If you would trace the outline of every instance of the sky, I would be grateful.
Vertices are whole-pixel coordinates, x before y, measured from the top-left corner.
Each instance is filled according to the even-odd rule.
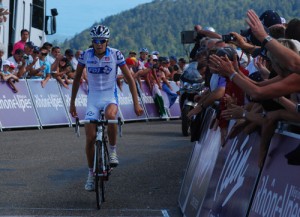
[[[141,4],[152,2],[152,0],[82,0],[47,0],[46,10],[46,15],[51,15],[50,9],[56,8],[58,12],[57,21],[57,32],[53,35],[48,37],[48,41],[52,41],[55,39],[60,40],[60,41],[73,36],[77,33],[81,32],[85,29],[90,27],[93,23],[98,22],[108,16],[117,14],[123,11],[131,9]]]

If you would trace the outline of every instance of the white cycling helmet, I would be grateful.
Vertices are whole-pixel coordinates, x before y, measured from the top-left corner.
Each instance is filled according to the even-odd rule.
[[[212,32],[216,32],[214,28],[209,26],[205,27],[204,26],[203,30],[207,30]]]
[[[100,38],[109,39],[110,35],[110,31],[109,31],[108,27],[107,27],[103,25],[96,25],[98,26],[94,26],[90,32],[90,36],[93,38]]]
[[[149,53],[148,49],[146,48],[142,48],[138,51],[141,53],[143,52],[144,53]]]

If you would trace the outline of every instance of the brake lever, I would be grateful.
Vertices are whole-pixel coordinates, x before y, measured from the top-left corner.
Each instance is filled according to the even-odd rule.
[[[122,117],[118,117],[118,127],[119,137],[122,137],[122,126],[124,123],[121,118]]]
[[[75,126],[75,132],[77,135],[77,137],[80,137],[80,127],[79,129],[80,126],[79,119],[80,118],[76,117]]]

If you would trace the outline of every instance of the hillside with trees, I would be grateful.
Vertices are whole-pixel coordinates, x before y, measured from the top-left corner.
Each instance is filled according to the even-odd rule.
[[[220,0],[154,0],[153,2],[144,4],[130,10],[125,11],[116,15],[110,16],[96,23],[92,23],[91,26],[102,23],[110,28],[111,34],[110,46],[115,47],[126,53],[130,50],[134,50],[138,51],[140,47],[147,47],[150,51],[154,50],[158,50],[164,55],[172,55],[183,56],[190,47],[190,45],[181,45],[180,32],[186,30],[193,30],[194,24],[199,24],[204,27],[209,26],[214,28],[221,34],[225,34],[233,31],[240,32],[241,29],[247,28],[245,21],[246,17],[246,13],[248,9],[254,9],[258,15],[262,14],[265,10],[272,9],[278,12],[279,15],[288,21],[293,18],[300,18],[300,0],[294,0],[285,1],[281,0],[271,0],[267,1],[263,0],[230,0],[226,1]],[[90,27],[70,39],[65,41],[60,45],[64,51],[66,48],[79,49],[85,49],[89,46],[91,41],[89,35]]]

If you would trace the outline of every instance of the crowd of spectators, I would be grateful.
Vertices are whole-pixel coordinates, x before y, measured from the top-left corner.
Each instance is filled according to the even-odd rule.
[[[134,51],[129,51],[126,62],[132,74],[136,81],[137,86],[140,92],[142,89],[142,81],[144,81],[151,92],[160,115],[163,119],[168,117],[168,110],[175,102],[178,96],[178,91],[174,90],[170,82],[173,81],[179,85],[179,78],[180,76],[188,65],[186,60],[182,56],[178,61],[176,56],[172,55],[168,57],[164,56],[161,56],[159,51],[155,51],[149,52],[147,48],[141,48],[138,53]],[[122,82],[126,82],[121,74],[118,74],[118,85],[122,91]],[[161,91],[162,90],[166,93],[168,97],[167,101],[163,99]]]
[[[198,63],[197,68],[199,72],[206,80],[206,84],[210,91],[205,94],[197,96],[198,105],[187,115],[190,117],[201,114],[208,106],[214,106],[217,111],[217,115],[216,122],[221,130],[221,136],[222,146],[226,145],[226,140],[232,138],[243,130],[247,135],[255,130],[259,130],[261,136],[260,147],[260,153],[258,165],[261,167],[266,156],[271,139],[277,127],[278,121],[289,121],[297,124],[300,120],[299,82],[300,76],[300,58],[299,54],[300,48],[300,20],[295,18],[287,22],[275,11],[271,10],[267,10],[259,16],[252,10],[248,10],[246,22],[249,26],[249,28],[240,32],[231,32],[225,35],[209,30],[203,28],[199,25],[194,26],[200,39],[195,42],[194,48],[190,54],[190,58]],[[235,124],[228,133],[229,120],[235,120]]]
[[[32,41],[28,41],[30,33],[26,28],[21,31],[21,40],[20,40],[14,44],[11,54],[7,54],[8,57],[5,61],[3,58],[6,51],[3,46],[0,46],[0,79],[8,83],[14,93],[18,93],[15,83],[20,79],[42,79],[41,86],[45,87],[49,79],[54,78],[64,87],[69,89],[68,84],[72,83],[77,65],[77,60],[82,50],[77,50],[75,55],[72,49],[67,49],[63,55],[59,46],[53,46],[50,42],[45,42],[41,47],[35,46]],[[82,80],[86,80],[86,74],[84,73]]]

